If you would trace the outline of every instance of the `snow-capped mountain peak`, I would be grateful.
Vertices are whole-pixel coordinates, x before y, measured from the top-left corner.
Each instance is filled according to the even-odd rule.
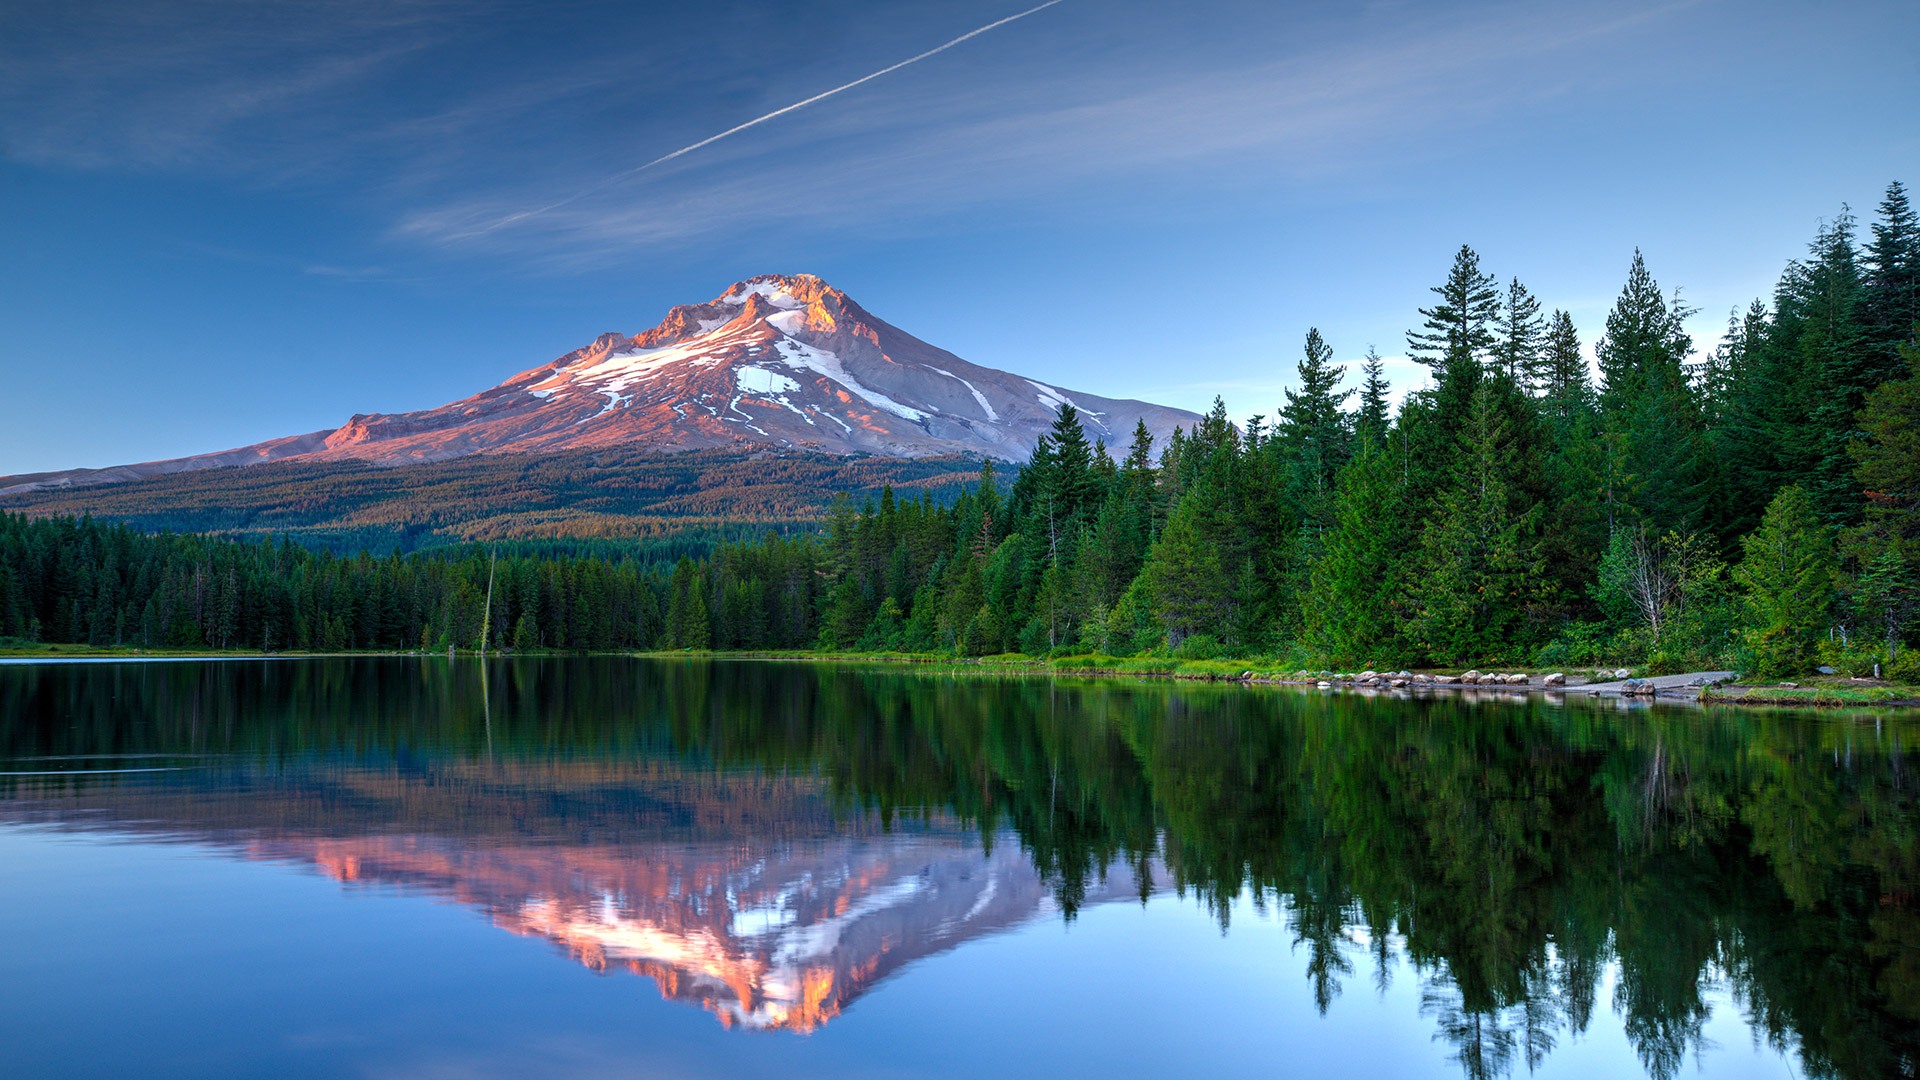
[[[620,447],[669,451],[730,446],[784,448],[908,457],[958,453],[1021,461],[1067,403],[1079,408],[1089,435],[1119,447],[1142,419],[1162,442],[1176,424],[1191,426],[1197,415],[1149,403],[1100,397],[968,362],[882,321],[818,276],[762,275],[735,283],[709,302],[672,307],[658,324],[634,335],[602,334],[591,343],[469,398],[415,413],[356,415],[338,428],[220,453],[106,470],[114,480],[214,466],[294,459],[360,459],[390,465],[448,459],[474,453],[541,452]],[[53,473],[22,486],[88,481]]]

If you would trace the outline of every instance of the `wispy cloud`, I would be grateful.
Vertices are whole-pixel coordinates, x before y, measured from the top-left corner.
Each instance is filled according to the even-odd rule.
[[[592,194],[758,126],[778,119],[933,57],[988,32],[1057,5],[1064,0],[1046,0],[1046,2],[971,30],[934,47],[865,75],[768,112],[618,173],[558,201],[511,214],[481,229],[480,233],[490,233],[508,225],[570,205]]]
[[[310,184],[392,224],[389,236],[405,244],[574,270],[628,257],[636,250],[766,227],[836,228],[852,213],[873,227],[1020,197],[1098,197],[1119,182],[1174,182],[1248,190],[1386,172],[1439,141],[1431,133],[1490,123],[1537,97],[1566,93],[1614,75],[1568,60],[1670,14],[1682,3],[1583,16],[1514,5],[1362,13],[1366,34],[1306,27],[1289,11],[1256,4],[1220,16],[1272,41],[1256,51],[1229,32],[1163,43],[1137,21],[1145,9],[1114,3],[1065,5],[1018,36],[994,36],[937,65],[919,62],[1060,1],[1019,11],[984,3],[956,27],[954,11],[895,6],[840,14],[841,23],[756,25],[757,34],[711,34],[686,11],[610,20],[596,49],[578,50],[608,12],[579,17],[555,38],[566,10],[530,15],[443,0],[361,0],[255,5],[219,0],[70,6],[24,0],[0,9],[0,153],[52,168],[217,170],[273,184]],[[887,65],[871,68],[942,22],[961,35]],[[707,21],[765,17],[765,9],[720,8]],[[545,32],[551,57],[509,39]]]
[[[680,242],[771,222],[826,226],[855,206],[865,223],[1029,195],[1073,191],[1097,179],[1170,177],[1213,164],[1222,168],[1205,182],[1224,187],[1303,182],[1405,163],[1410,138],[1422,133],[1484,124],[1512,110],[1517,101],[1569,92],[1577,83],[1553,65],[1592,42],[1616,38],[1685,4],[1578,20],[1502,9],[1440,28],[1412,23],[1396,38],[1215,68],[1174,57],[1156,69],[1103,70],[1079,65],[1031,73],[995,88],[943,80],[909,95],[861,96],[693,162],[676,160],[684,149],[621,171],[604,181],[543,203],[536,188],[476,191],[404,212],[395,229],[401,237],[457,249],[510,251],[571,269],[630,254],[634,248]]]
[[[0,135],[7,156],[36,165],[96,169],[270,169],[322,153],[354,124],[333,110],[377,75],[392,71],[448,33],[449,7],[438,0],[352,0],[247,6],[218,0],[186,0],[165,4],[108,2],[84,4],[24,0],[0,7]]]

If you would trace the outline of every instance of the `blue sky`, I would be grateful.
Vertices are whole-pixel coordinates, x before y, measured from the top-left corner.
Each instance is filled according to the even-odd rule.
[[[1085,390],[1200,409],[1222,393],[1237,416],[1275,410],[1310,325],[1320,327],[1344,361],[1373,346],[1392,357],[1462,241],[1595,336],[1637,245],[1662,285],[1682,288],[1708,344],[1732,307],[1768,293],[1781,268],[1845,202],[1866,219],[1890,179],[1920,185],[1920,7],[1909,0],[1845,3],[1194,3],[1064,0],[913,64],[641,172],[640,165],[1024,11],[1033,1],[615,4],[95,2],[12,0],[0,15],[0,473],[151,460],[335,426],[354,412],[428,408],[479,390],[612,330],[635,332],[756,272],[817,272],[896,325],[974,361]],[[1390,364],[1402,389],[1419,375]]]

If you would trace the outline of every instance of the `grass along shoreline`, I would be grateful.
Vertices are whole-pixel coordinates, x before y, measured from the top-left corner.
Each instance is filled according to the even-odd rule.
[[[962,658],[950,655],[889,652],[825,652],[817,650],[757,650],[753,651],[657,650],[628,655],[667,658],[757,659],[829,663],[864,662],[922,665],[960,670],[1114,678],[1134,678],[1314,687],[1324,681],[1339,689],[1377,689],[1357,685],[1356,673],[1306,673],[1294,666],[1277,666],[1269,659],[1186,659],[1174,657],[1111,657],[1098,654],[1047,658],[1015,653]],[[1643,700],[1698,700],[1701,704],[1754,706],[1920,708],[1920,686],[1833,676],[1811,676],[1794,683],[1738,681],[1708,685],[1683,693],[1670,687]],[[1462,692],[1555,693],[1586,697],[1587,687],[1603,681],[1584,674],[1567,673],[1566,685],[1544,685],[1545,673],[1530,673],[1526,683],[1459,683],[1462,672],[1444,668],[1411,672],[1405,689]],[[1412,674],[1451,680],[1413,683]],[[1629,671],[1629,678],[1642,674],[1637,669],[1613,669]],[[1378,689],[1395,689],[1383,678]]]

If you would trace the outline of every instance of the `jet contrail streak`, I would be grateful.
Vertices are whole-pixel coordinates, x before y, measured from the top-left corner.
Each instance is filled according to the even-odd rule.
[[[989,31],[1057,5],[1065,0],[1047,0],[1047,2],[987,24],[921,53],[849,82],[773,111],[619,173],[563,199],[548,205],[510,215],[464,236],[483,235],[519,221],[558,209],[633,176],[756,126],[801,109],[941,53]]]

